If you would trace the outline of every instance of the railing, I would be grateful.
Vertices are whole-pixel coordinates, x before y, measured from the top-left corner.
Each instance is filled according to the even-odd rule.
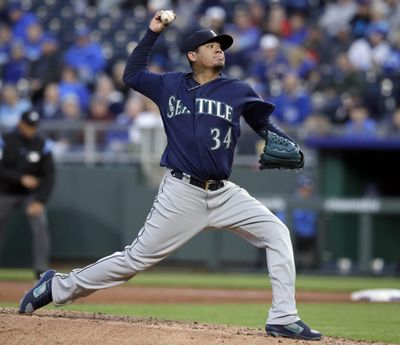
[[[55,146],[55,157],[57,161],[64,163],[80,163],[87,164],[110,163],[140,163],[144,161],[159,161],[160,156],[166,144],[165,134],[161,124],[155,127],[140,127],[121,125],[115,123],[83,120],[81,121],[56,120],[52,121],[42,121],[39,130],[54,140]],[[253,165],[259,149],[255,147],[260,139],[244,122],[241,131],[242,135],[239,140],[238,147],[235,157],[235,165]],[[345,144],[353,138],[340,136],[343,131],[343,126],[330,126],[329,131],[323,135],[311,136],[320,141],[325,140],[335,143],[338,139]],[[141,139],[133,140],[129,139],[114,145],[105,138],[109,133],[114,132],[123,133],[127,138],[132,130],[138,133]],[[302,143],[309,139],[310,131],[302,127],[283,127],[297,141]],[[375,137],[371,138],[375,146],[376,142],[385,144],[389,141],[399,142],[399,137],[389,137],[382,126]],[[73,137],[74,141],[66,143],[65,137]],[[240,149],[247,145],[246,154]],[[0,133],[6,129],[0,127]],[[255,151],[250,153],[249,147]],[[360,139],[355,141],[360,144]]]
[[[130,140],[121,141],[120,145],[112,146],[112,142],[108,142],[103,138],[99,138],[100,134],[105,134],[113,132],[122,133],[129,137],[130,126],[125,126],[101,122],[83,121],[76,121],[72,122],[64,121],[48,121],[42,123],[40,127],[40,132],[52,139],[54,144],[54,156],[57,161],[63,163],[80,163],[87,164],[110,163],[140,163],[141,151],[146,149],[145,140],[141,143],[134,143]],[[151,132],[158,132],[160,128],[141,129],[144,138],[150,135]]]
[[[146,127],[136,128],[133,126],[129,126],[106,122],[84,121],[67,121],[56,120],[52,121],[43,121],[40,125],[39,132],[53,140],[54,148],[53,152],[56,161],[62,163],[101,164],[123,163],[148,165],[158,163],[167,141],[162,125],[155,127]],[[114,143],[107,139],[108,133],[122,133],[127,138],[133,129],[138,136],[135,140],[127,139],[118,143],[116,139]],[[235,164],[240,165],[248,165],[253,164],[256,159],[255,154],[239,154],[235,160]],[[0,127],[0,133],[7,130]]]
[[[54,156],[56,161],[62,163],[76,163],[88,165],[95,164],[139,164],[145,174],[156,181],[159,175],[158,166],[160,158],[167,141],[161,122],[159,126],[138,128],[134,126],[119,125],[115,123],[88,121],[73,121],[60,120],[56,121],[43,121],[40,126],[40,131],[54,140]],[[325,136],[309,136],[309,133],[303,126],[283,128],[307,151],[307,168],[316,168],[317,158],[314,151],[315,147],[322,144],[347,145],[376,146],[383,147],[397,145],[396,148],[400,147],[400,138],[388,137],[383,127],[375,137],[352,141],[352,137],[340,137],[343,127],[333,125]],[[257,164],[260,147],[260,138],[243,122],[241,137],[239,141],[234,161],[234,166],[253,167]],[[124,133],[125,139],[119,142],[108,138],[109,133]],[[136,136],[133,141],[130,136],[131,131],[136,131]],[[5,130],[0,128],[0,132]]]

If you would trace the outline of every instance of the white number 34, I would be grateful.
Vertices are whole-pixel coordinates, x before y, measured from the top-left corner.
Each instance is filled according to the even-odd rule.
[[[226,134],[221,142],[221,132],[219,128],[212,128],[211,131],[212,140],[214,141],[214,145],[211,148],[211,150],[215,150],[219,148],[221,145],[221,143],[225,146],[226,149],[228,149],[230,145],[231,141],[231,128],[229,128]]]

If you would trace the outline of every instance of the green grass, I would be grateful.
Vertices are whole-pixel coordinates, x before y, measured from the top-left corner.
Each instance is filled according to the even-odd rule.
[[[34,278],[34,274],[32,270],[24,269],[0,269],[0,281],[32,281]]]
[[[395,343],[400,344],[400,320],[399,305],[389,304],[305,304],[298,307],[302,318],[314,328],[320,330],[325,335],[357,339]],[[172,320],[186,320],[202,322],[263,328],[269,305],[251,304],[231,304],[213,305],[183,304],[173,305],[139,305],[129,306],[125,305],[115,306],[101,306],[91,305],[92,311],[146,317],[153,317]],[[88,311],[87,306],[79,305],[69,306],[70,310],[81,310]]]
[[[321,331],[324,335],[371,341],[400,344],[400,304],[377,303],[365,304],[313,304],[307,303],[298,306],[299,312],[303,320],[312,327]],[[119,304],[106,305],[90,304],[76,304],[62,307],[61,309],[90,312],[100,312],[108,314],[133,316],[138,317],[151,317],[169,320],[183,320],[260,328],[264,327],[267,311],[271,305],[263,304],[220,304],[216,305],[182,304],[139,304],[135,305]]]
[[[271,287],[269,279],[266,274],[253,274],[211,273],[197,272],[193,273],[189,272],[168,272],[148,271],[140,274],[128,282],[129,285],[146,286],[183,287],[212,288],[224,288],[239,289],[243,288],[254,289],[262,289]],[[400,289],[400,278],[360,277],[334,276],[308,276],[298,275],[296,283],[297,290],[310,291],[341,292],[347,292],[364,289],[387,288]],[[33,281],[33,275],[31,271],[26,269],[0,269],[0,280],[29,281]],[[65,273],[68,271],[62,270],[60,271]]]
[[[193,273],[167,273],[161,272],[149,273],[145,272],[131,280],[129,284],[148,286],[171,286],[209,288],[257,288],[262,289],[271,287],[269,279],[266,274],[215,274]],[[305,276],[299,275],[296,282],[296,286],[298,290],[310,291],[345,292],[369,288],[369,289],[378,288],[389,288],[400,289],[400,279],[392,278],[355,277],[321,276]]]

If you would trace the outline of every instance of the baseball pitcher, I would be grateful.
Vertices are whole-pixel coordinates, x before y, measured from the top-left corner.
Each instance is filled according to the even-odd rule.
[[[77,269],[65,275],[49,269],[33,288],[25,294],[20,303],[20,313],[30,313],[52,301],[56,305],[62,305],[88,295],[98,290],[122,284],[165,258],[203,230],[208,228],[229,230],[241,236],[256,247],[265,249],[273,293],[272,306],[267,317],[266,330],[268,335],[317,340],[321,338],[321,334],[311,329],[299,318],[295,301],[295,268],[292,246],[288,229],[270,210],[229,179],[236,145],[240,132],[240,116],[244,118],[251,127],[265,139],[266,143],[260,158],[260,169],[277,168],[298,169],[304,166],[304,156],[297,144],[271,122],[269,117],[274,108],[273,104],[263,101],[248,84],[221,74],[225,64],[224,51],[233,44],[232,37],[224,34],[218,35],[210,30],[195,31],[187,40],[185,51],[192,73],[175,72],[160,74],[152,73],[146,67],[153,46],[160,35],[176,17],[159,10],[151,20],[148,30],[128,59],[123,78],[127,85],[151,99],[158,105],[167,137],[167,145],[160,161],[165,170],[154,204],[135,240],[121,252],[117,252],[81,269]]]

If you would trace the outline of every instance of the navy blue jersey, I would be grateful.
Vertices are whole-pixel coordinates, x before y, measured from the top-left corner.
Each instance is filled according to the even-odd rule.
[[[161,158],[160,165],[184,172],[202,179],[220,180],[229,178],[233,161],[235,147],[240,134],[240,118],[242,115],[252,128],[257,131],[264,128],[268,122],[268,118],[274,108],[273,104],[263,101],[247,83],[221,74],[219,78],[201,85],[194,80],[191,73],[174,72],[159,74],[150,72],[146,67],[151,48],[159,35],[149,30],[128,59],[124,75],[124,82],[135,90],[148,97],[158,105],[163,122],[167,138],[167,146]]]

